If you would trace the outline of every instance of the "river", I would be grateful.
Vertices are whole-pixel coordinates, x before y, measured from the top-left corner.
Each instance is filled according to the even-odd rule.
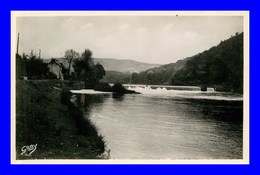
[[[138,86],[130,86],[126,88],[140,92],[142,94],[132,94],[120,95],[99,93],[101,94],[75,94],[77,103],[85,110],[85,117],[89,117],[94,124],[98,127],[100,134],[104,136],[108,149],[110,149],[110,158],[113,159],[209,159],[242,159],[243,153],[243,99],[241,95],[230,93],[225,93],[215,92],[212,88],[207,92],[202,92],[198,90],[190,88],[178,89],[162,87]]]

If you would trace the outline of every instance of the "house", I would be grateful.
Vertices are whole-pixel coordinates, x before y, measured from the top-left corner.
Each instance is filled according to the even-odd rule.
[[[51,59],[51,60],[48,64],[48,65],[50,72],[54,73],[57,77],[57,79],[64,80],[64,77],[62,72],[63,66],[63,64],[59,62],[59,61],[55,59]]]

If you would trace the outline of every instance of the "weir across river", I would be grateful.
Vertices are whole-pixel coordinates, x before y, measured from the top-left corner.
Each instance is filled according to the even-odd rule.
[[[201,87],[197,86],[177,86],[161,85],[142,85],[134,84],[136,85],[132,84],[124,84],[122,85],[126,88],[132,88],[130,89],[136,88],[153,89],[153,90],[160,89],[171,90],[188,91],[201,91]],[[208,86],[207,91],[212,92],[214,91],[214,88],[209,87]]]

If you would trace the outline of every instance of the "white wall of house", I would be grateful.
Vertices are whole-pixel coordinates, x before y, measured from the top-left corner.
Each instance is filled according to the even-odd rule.
[[[63,73],[62,75],[62,70],[61,66],[55,63],[49,63],[48,66],[50,70],[50,72],[54,73],[57,77],[57,79],[59,79],[64,80]]]

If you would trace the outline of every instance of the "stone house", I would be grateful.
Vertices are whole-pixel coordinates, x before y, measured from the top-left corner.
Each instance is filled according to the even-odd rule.
[[[55,59],[51,59],[51,60],[48,64],[48,66],[50,70],[50,72],[54,73],[57,77],[57,79],[64,80],[64,76],[62,72],[63,66],[63,64],[59,62],[59,61]]]

